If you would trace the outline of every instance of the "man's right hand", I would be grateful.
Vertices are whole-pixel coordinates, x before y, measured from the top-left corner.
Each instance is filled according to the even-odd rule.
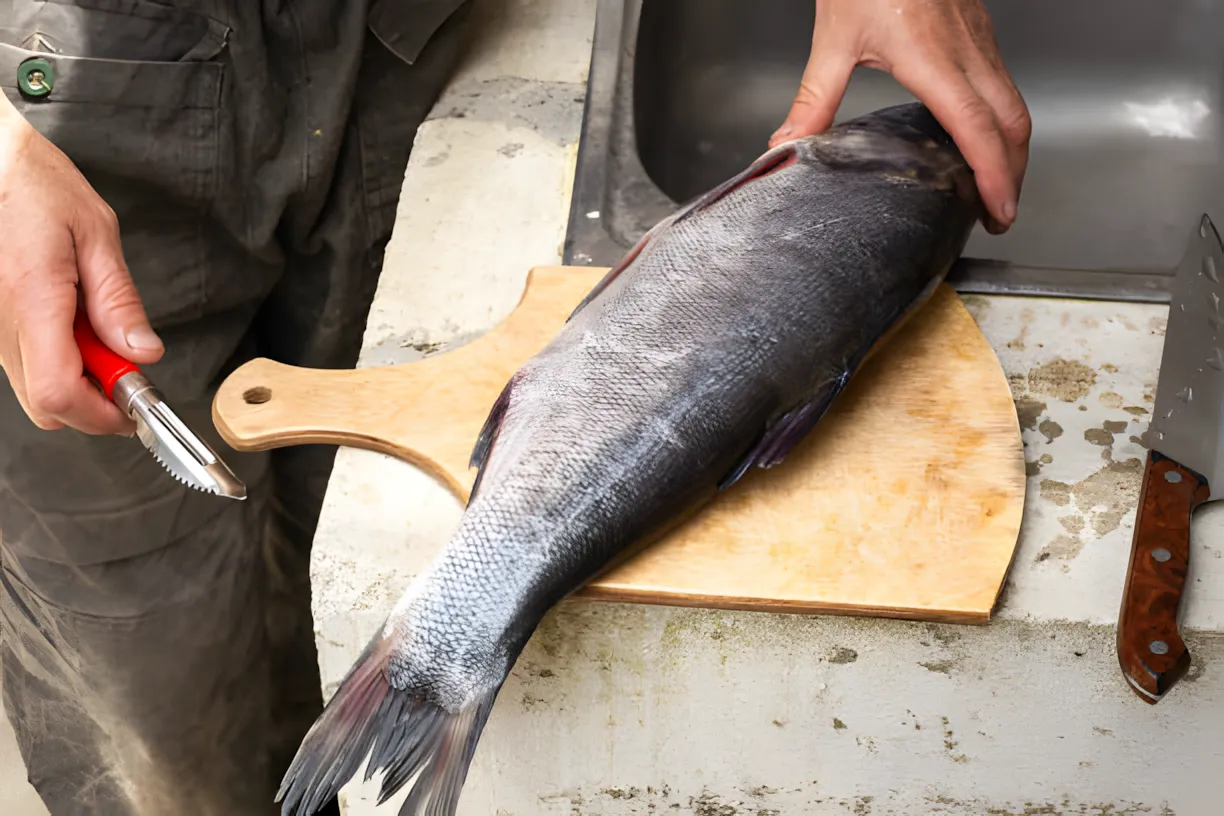
[[[157,362],[164,347],[152,329],[123,258],[116,216],[65,155],[28,124],[0,92],[0,364],[23,408],[37,427],[52,430],[68,426],[90,434],[132,434],[135,425],[83,375],[82,360],[72,329],[80,291],[87,314],[99,338],[116,353],[137,364]]]
[[[987,214],[982,223],[991,234],[1006,232],[1015,220],[1020,192],[1027,166],[1032,126],[1029,109],[1003,63],[995,40],[992,22],[982,0],[817,0],[812,54],[785,122],[771,138],[770,145],[824,131],[832,124],[856,64],[886,71],[923,103],[954,139],[974,173]]]

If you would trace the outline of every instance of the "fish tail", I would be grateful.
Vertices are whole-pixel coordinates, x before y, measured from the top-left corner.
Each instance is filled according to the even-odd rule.
[[[449,711],[428,700],[422,692],[395,688],[389,680],[388,664],[393,638],[378,635],[372,640],[308,732],[283,780],[275,801],[282,802],[282,816],[310,816],[338,795],[339,790],[354,776],[367,756],[366,782],[379,770],[385,771],[377,804],[385,803],[416,775],[416,780],[399,812],[401,816],[454,816],[476,746],[492,708],[498,689],[493,689],[459,711]]]

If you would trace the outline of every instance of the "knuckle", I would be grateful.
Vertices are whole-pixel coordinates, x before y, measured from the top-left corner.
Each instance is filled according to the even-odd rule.
[[[1030,140],[1032,133],[1032,125],[1031,116],[1026,106],[1021,103],[1010,106],[1002,112],[999,118],[1000,125],[1010,144],[1019,145],[1025,144]]]
[[[955,115],[959,120],[971,124],[975,129],[986,128],[993,130],[997,129],[993,113],[982,99],[975,94],[965,93],[959,97],[954,106]]]
[[[72,389],[59,382],[39,379],[28,383],[28,398],[32,413],[48,418],[61,415],[71,410],[74,400]]]
[[[43,415],[35,413],[31,415],[31,420],[35,426],[41,430],[48,431],[58,430],[63,427],[62,423]]]
[[[98,215],[104,227],[108,230],[117,230],[119,225],[119,220],[117,215],[113,209],[106,202],[99,199],[98,206]]]
[[[126,270],[122,265],[118,265],[110,273],[103,276],[99,279],[94,290],[94,297],[98,304],[112,310],[128,310],[142,306],[139,294],[131,284]]]
[[[801,106],[816,106],[822,104],[828,95],[822,87],[808,80],[804,80],[800,84],[794,103]]]

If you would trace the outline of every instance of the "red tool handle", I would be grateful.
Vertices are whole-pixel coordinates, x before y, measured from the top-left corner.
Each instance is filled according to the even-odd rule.
[[[140,371],[139,367],[114,352],[100,340],[94,331],[84,310],[78,308],[74,321],[74,336],[80,350],[85,372],[98,382],[108,399],[113,399],[113,389],[118,380],[128,373]]]

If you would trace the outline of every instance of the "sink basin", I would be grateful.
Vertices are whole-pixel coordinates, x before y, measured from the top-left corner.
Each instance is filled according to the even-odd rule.
[[[987,0],[1002,55],[1029,106],[1033,121],[1030,160],[1017,222],[1007,234],[993,237],[978,227],[949,280],[960,291],[1167,302],[1167,282],[1203,212],[1224,222],[1224,53],[1218,41],[1224,26],[1223,0]],[[658,219],[744,168],[766,148],[769,136],[784,119],[808,56],[816,4],[808,0],[599,0],[588,93],[565,256],[568,264],[613,265]],[[914,98],[887,73],[859,67],[854,73],[837,118],[841,120]]]

